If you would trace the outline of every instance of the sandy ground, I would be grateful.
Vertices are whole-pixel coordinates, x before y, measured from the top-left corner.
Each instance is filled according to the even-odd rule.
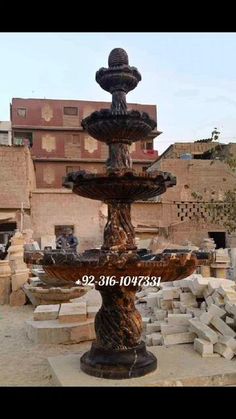
[[[27,338],[25,328],[25,321],[33,318],[34,307],[31,304],[20,307],[0,306],[0,386],[53,386],[49,369],[47,365],[47,358],[53,356],[76,353],[80,354],[90,348],[92,342],[85,342],[78,344],[65,345],[61,344],[54,345],[38,344],[33,343]],[[96,291],[92,291],[87,294],[88,297],[81,297],[93,303],[99,303],[100,299],[100,294]]]

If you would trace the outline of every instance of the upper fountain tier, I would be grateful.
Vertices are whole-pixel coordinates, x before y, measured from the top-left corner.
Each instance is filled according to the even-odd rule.
[[[108,60],[108,68],[102,68],[96,72],[96,80],[101,87],[112,94],[112,100],[111,109],[102,109],[91,114],[82,121],[82,127],[93,137],[108,144],[117,142],[130,144],[135,141],[146,139],[152,130],[156,128],[156,122],[150,118],[148,113],[131,110],[127,111],[126,94],[135,88],[141,79],[141,75],[135,67],[129,66],[128,55],[122,48],[116,48],[111,51]],[[157,135],[161,133],[157,131]]]

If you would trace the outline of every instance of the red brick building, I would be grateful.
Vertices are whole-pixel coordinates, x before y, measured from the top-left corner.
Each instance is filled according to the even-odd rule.
[[[95,172],[101,171],[108,156],[108,148],[106,144],[97,141],[84,132],[80,121],[94,111],[110,107],[110,103],[104,102],[94,102],[75,100],[28,99],[23,99],[13,98],[11,106],[11,116],[13,145],[25,144],[30,146],[36,173],[36,182],[37,188],[61,188],[62,178],[67,172],[82,169]],[[161,133],[155,129],[145,141],[135,143],[131,147],[131,155],[134,167],[139,170],[145,170],[158,157],[158,153],[153,148],[153,139]],[[128,104],[128,109],[133,109],[146,112],[155,120],[157,120],[155,105]]]

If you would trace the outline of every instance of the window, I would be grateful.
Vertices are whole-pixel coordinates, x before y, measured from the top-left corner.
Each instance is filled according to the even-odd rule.
[[[141,141],[141,148],[144,150],[153,150],[153,140],[148,140],[144,141]]]
[[[72,143],[76,145],[80,146],[80,136],[77,134],[72,134]]]
[[[74,225],[55,225],[54,228],[56,237],[58,237],[62,234],[65,229],[69,228],[73,231],[71,232],[74,233]]]
[[[64,115],[74,116],[78,116],[78,108],[76,107],[64,107]]]
[[[29,147],[32,147],[33,145],[33,136],[32,132],[14,132],[13,139],[13,144],[16,145],[25,145]]]
[[[3,145],[7,145],[9,144],[8,133],[9,132],[0,131],[0,144]]]
[[[24,118],[26,117],[26,108],[17,108],[17,115]]]

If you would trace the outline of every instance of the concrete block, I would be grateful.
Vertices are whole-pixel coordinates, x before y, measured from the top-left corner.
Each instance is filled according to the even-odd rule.
[[[61,304],[61,308],[60,309],[58,318],[60,323],[67,323],[85,321],[87,317],[87,313],[86,302],[82,302],[78,303],[65,303]]]
[[[50,320],[56,320],[58,317],[60,306],[61,305],[58,304],[54,305],[40,305],[34,310],[33,317],[35,321]]]
[[[218,334],[214,331],[208,326],[200,321],[196,319],[189,319],[189,322],[190,328],[188,329],[197,334],[198,337],[208,341],[214,344],[215,343],[218,341]]]
[[[183,333],[179,333],[168,335],[164,335],[163,338],[163,343],[168,346],[171,345],[187,343],[192,343],[196,337],[196,334],[192,332],[185,332]]]
[[[188,325],[189,319],[193,318],[192,317],[191,314],[168,314],[167,320],[169,325]]]
[[[232,349],[228,347],[223,344],[218,342],[219,343],[214,344],[214,352],[218,353],[219,354],[225,358],[229,360],[230,360],[234,357],[234,353]]]
[[[194,347],[195,351],[196,351],[201,354],[202,357],[208,356],[213,354],[213,344],[210,342],[204,339],[196,338],[194,341]]]
[[[162,337],[161,333],[155,333],[151,334],[152,341],[152,345],[155,346],[162,345],[163,341],[163,337]]]
[[[87,306],[87,318],[89,318],[94,319],[96,315],[100,308],[100,306]]]
[[[210,322],[222,335],[227,336],[232,336],[232,337],[236,336],[236,334],[223,320],[216,316],[214,316],[211,320]]]
[[[160,327],[160,328],[162,335],[166,335],[180,333],[188,332],[188,325],[173,325],[162,323]]]

